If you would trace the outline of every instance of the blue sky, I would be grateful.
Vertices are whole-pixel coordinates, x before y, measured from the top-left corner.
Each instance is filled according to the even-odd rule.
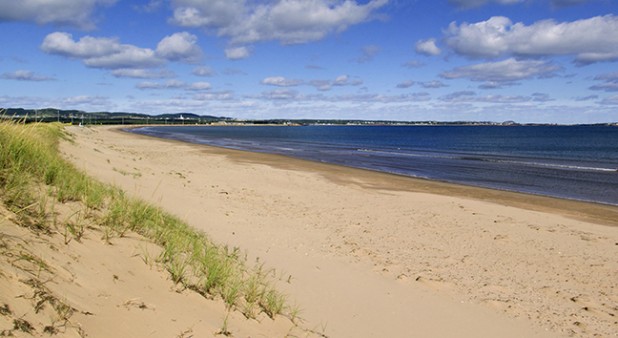
[[[451,121],[468,120],[567,123],[618,122],[618,0],[437,0],[433,1],[373,0],[49,0],[0,1],[0,107],[81,109],[87,111],[124,111],[150,114],[191,113],[254,119],[273,118],[318,118]]]

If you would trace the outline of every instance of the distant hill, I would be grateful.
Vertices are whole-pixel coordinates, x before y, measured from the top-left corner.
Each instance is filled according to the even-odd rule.
[[[196,124],[201,124],[228,121],[232,120],[231,118],[208,115],[199,115],[191,113],[164,114],[156,115],[122,112],[88,112],[77,110],[65,110],[53,108],[34,109],[14,108],[0,108],[0,118],[7,118],[24,120],[26,122],[52,122],[56,121],[65,123],[102,124],[181,124],[185,123]]]

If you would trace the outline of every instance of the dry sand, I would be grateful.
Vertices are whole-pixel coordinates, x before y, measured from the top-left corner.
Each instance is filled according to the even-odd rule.
[[[73,128],[68,130],[76,136],[76,143],[61,145],[66,157],[98,179],[117,185],[129,193],[161,206],[209,235],[214,241],[246,249],[250,257],[276,270],[281,281],[278,286],[302,309],[303,326],[321,332],[330,337],[500,337],[615,336],[618,331],[618,208],[445,184],[304,161],[279,156],[242,152],[143,137],[107,128]],[[178,320],[186,315],[203,318],[218,315],[190,304],[162,303],[155,309]],[[122,275],[149,273],[130,260],[117,259],[116,263],[126,272]],[[167,288],[156,283],[133,286],[138,290]],[[131,293],[116,296],[117,288],[106,292],[120,301]],[[240,332],[234,336],[257,336]]]
[[[69,235],[69,244],[61,234],[36,234],[25,228],[16,225],[14,213],[0,207],[0,336],[33,337],[211,337],[221,331],[228,314],[222,301],[207,300],[193,291],[179,289],[169,280],[167,272],[160,270],[147,256],[156,257],[160,248],[134,234],[127,238],[113,239],[111,245],[100,239],[101,234],[93,223],[86,226],[93,226],[79,242]],[[305,333],[285,318],[279,318],[275,321],[260,316],[261,322],[246,319],[238,312],[232,312],[227,319],[227,325],[236,337],[277,337],[288,333],[300,335]],[[66,210],[60,218],[64,220],[74,213]]]

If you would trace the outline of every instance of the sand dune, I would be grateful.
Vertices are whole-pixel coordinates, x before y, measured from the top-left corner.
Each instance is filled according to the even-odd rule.
[[[331,337],[398,337],[421,336],[444,337],[488,337],[615,336],[617,331],[618,299],[618,208],[444,184],[303,161],[272,155],[256,154],[155,139],[106,128],[73,128],[68,130],[76,136],[76,143],[64,143],[61,148],[67,158],[97,178],[119,186],[131,194],[159,205],[207,233],[217,242],[240,247],[252,258],[276,270],[280,289],[302,308],[303,326]],[[200,309],[165,303],[157,309],[179,313],[200,313]],[[163,287],[154,283],[143,287],[158,289]]]

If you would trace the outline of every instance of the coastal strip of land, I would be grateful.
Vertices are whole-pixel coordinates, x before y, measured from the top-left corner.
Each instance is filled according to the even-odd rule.
[[[102,181],[119,186],[130,194],[160,206],[208,234],[214,241],[246,250],[248,257],[273,270],[279,281],[278,287],[300,308],[304,326],[330,337],[487,336],[513,337],[590,336],[612,336],[616,333],[618,310],[618,208],[609,206],[446,184],[305,161],[274,155],[250,153],[145,137],[106,127],[96,128],[69,127],[76,141],[62,143],[62,150],[67,159]]]

